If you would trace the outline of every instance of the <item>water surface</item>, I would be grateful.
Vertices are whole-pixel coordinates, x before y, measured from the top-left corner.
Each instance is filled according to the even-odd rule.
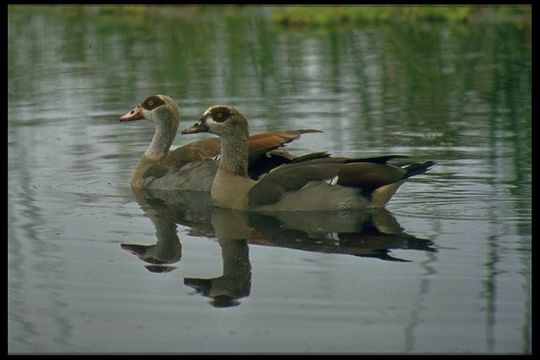
[[[12,353],[179,352],[531,353],[531,123],[530,30],[508,24],[383,26],[293,31],[273,26],[265,16],[272,8],[202,10],[195,8],[127,8],[121,13],[90,7],[10,7],[8,17],[8,351]],[[325,133],[307,134],[287,147],[296,154],[322,150],[353,157],[404,154],[417,161],[434,160],[438,164],[427,174],[406,182],[383,211],[264,217],[210,208],[201,194],[153,194],[134,192],[128,187],[131,170],[151,139],[153,128],[147,122],[119,123],[117,119],[148,95],[156,93],[168,94],[179,102],[185,127],[193,123],[210,104],[227,103],[239,108],[249,118],[251,131],[314,127]],[[175,146],[210,134],[177,137]]]

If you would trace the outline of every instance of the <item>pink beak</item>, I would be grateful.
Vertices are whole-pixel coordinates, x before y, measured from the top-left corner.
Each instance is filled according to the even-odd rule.
[[[141,108],[142,109],[140,105],[139,105],[133,109],[129,112],[120,117],[119,121],[122,122],[129,121],[133,121],[137,120],[144,119],[142,112]]]

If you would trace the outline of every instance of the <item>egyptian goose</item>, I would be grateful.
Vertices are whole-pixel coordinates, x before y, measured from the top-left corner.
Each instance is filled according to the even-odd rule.
[[[206,110],[198,123],[182,131],[182,134],[209,132],[221,136],[221,157],[216,175],[211,188],[211,198],[214,205],[220,207],[244,210],[271,211],[303,211],[349,209],[376,208],[383,207],[402,183],[412,176],[425,173],[435,162],[413,163],[403,167],[388,164],[387,161],[398,156],[388,156],[366,159],[330,158],[310,160],[295,164],[283,165],[274,169],[256,182],[247,176],[248,154],[248,124],[246,118],[235,108],[224,105],[215,105]]]
[[[179,108],[171,97],[163,95],[151,95],[133,109],[119,118],[121,122],[145,119],[152,121],[156,129],[151,143],[137,164],[132,174],[131,183],[132,187],[149,189],[172,190],[210,191],[212,181],[217,169],[217,161],[210,160],[219,155],[220,143],[219,137],[196,141],[182,146],[174,150],[169,150],[178,130],[180,114]],[[309,154],[303,157],[294,158],[287,152],[278,148],[300,137],[301,134],[322,131],[313,129],[292,130],[269,132],[249,136],[250,174],[255,179],[270,169],[283,163],[301,161],[314,157],[328,157],[327,153],[317,153]]]

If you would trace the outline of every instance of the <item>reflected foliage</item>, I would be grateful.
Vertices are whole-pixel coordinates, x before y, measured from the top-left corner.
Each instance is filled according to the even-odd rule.
[[[14,93],[41,91],[35,85],[57,77],[66,66],[82,67],[82,72],[63,74],[92,84],[91,89],[100,90],[97,96],[124,101],[155,92],[170,94],[176,98],[202,102],[203,107],[216,102],[233,102],[247,113],[257,117],[262,110],[277,124],[287,122],[287,117],[279,105],[291,100],[313,97],[328,87],[335,97],[327,99],[329,110],[349,119],[360,130],[361,141],[371,145],[408,143],[419,146],[436,144],[459,145],[468,138],[463,137],[461,119],[478,111],[493,112],[493,117],[502,120],[500,127],[525,132],[518,137],[530,138],[530,44],[530,32],[509,24],[497,25],[432,24],[424,26],[382,26],[368,30],[327,28],[307,35],[274,27],[261,14],[265,8],[231,8],[227,11],[204,11],[194,7],[140,7],[136,6],[92,7],[45,7],[11,6],[9,10],[9,92]],[[507,118],[509,111],[529,112],[519,115],[520,125]],[[40,76],[36,77],[22,70],[33,65]],[[308,109],[300,108],[300,116],[313,116]],[[57,63],[53,54],[59,54],[62,63]],[[338,102],[346,104],[344,110],[337,107]]]

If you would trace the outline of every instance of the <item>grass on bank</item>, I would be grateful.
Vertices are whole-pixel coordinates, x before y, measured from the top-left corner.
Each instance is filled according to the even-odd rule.
[[[270,15],[271,21],[285,27],[312,27],[342,25],[357,25],[379,23],[385,23],[389,24],[398,23],[415,24],[423,22],[452,22],[456,23],[479,22],[509,22],[530,27],[532,18],[531,5],[526,4],[516,5],[315,5],[293,6],[271,6],[207,5],[114,5],[8,5],[8,16],[25,16],[32,13],[43,13],[58,16],[67,16],[96,15],[114,20],[121,18],[129,18],[134,21],[141,20],[150,15],[180,17],[186,20],[195,21],[201,17],[214,14],[235,17],[248,14]]]
[[[382,6],[348,6],[330,5],[328,6],[296,6],[277,8],[271,15],[272,21],[283,26],[319,26],[343,24],[358,25],[365,23],[379,23],[404,22],[408,23],[427,22],[461,22],[484,21],[498,22],[502,21],[519,22],[530,22],[531,14],[531,5],[478,5],[456,6],[450,5],[412,6],[406,5]]]

